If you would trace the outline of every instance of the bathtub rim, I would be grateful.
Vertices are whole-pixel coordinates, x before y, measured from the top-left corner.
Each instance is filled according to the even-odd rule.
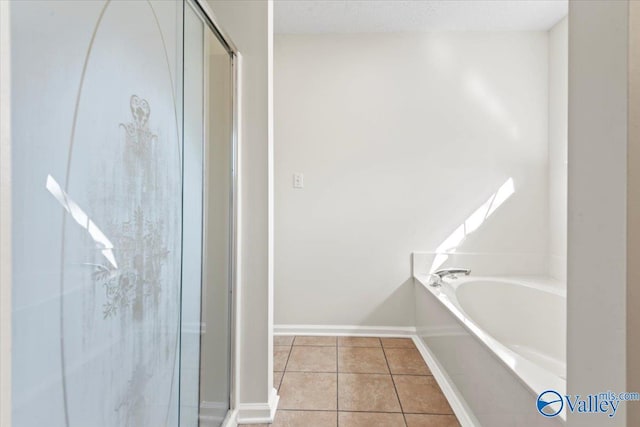
[[[447,288],[455,294],[455,289],[463,284],[475,281],[494,281],[532,288],[557,295],[566,298],[566,291],[556,285],[546,283],[538,284],[534,282],[541,279],[536,277],[496,276],[474,276],[454,281],[446,281],[444,288],[428,286],[429,274],[416,274],[414,278],[415,284],[424,288],[438,300],[476,340],[480,341],[492,355],[498,359],[535,397],[545,391],[552,389],[558,391],[563,397],[566,393],[566,379],[560,377],[524,357],[507,347],[481,328],[465,314],[456,301],[452,300],[447,292]],[[559,416],[562,420],[566,422],[566,409],[564,406]],[[535,401],[532,401],[532,407],[535,407]],[[419,331],[418,335],[422,335]]]

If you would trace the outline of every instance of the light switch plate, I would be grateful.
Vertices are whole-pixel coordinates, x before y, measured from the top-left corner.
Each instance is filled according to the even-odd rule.
[[[304,175],[301,173],[294,173],[293,176],[293,188],[297,188],[299,189],[304,187]]]

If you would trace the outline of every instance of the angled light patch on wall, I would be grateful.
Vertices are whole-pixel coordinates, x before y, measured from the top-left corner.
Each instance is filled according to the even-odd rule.
[[[87,230],[91,237],[100,249],[103,255],[116,270],[118,267],[113,251],[114,245],[101,230],[88,216],[66,193],[55,179],[51,175],[47,175],[46,188],[79,225],[83,228]]]
[[[442,266],[450,256],[446,253],[455,253],[456,249],[466,238],[469,235],[481,227],[486,220],[505,202],[515,193],[515,187],[513,178],[508,178],[496,191],[444,240],[436,249],[436,255],[429,272],[432,273]]]

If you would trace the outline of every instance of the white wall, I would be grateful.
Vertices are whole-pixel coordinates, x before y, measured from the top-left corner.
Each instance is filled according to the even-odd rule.
[[[363,35],[276,35],[275,47],[276,275],[275,303],[277,324],[399,326],[414,326],[410,256],[414,250],[433,251],[458,228],[481,206],[511,177],[516,192],[483,223],[456,248],[460,252],[516,253],[542,260],[548,252],[548,115],[548,37],[546,32],[492,33],[367,34]],[[527,273],[547,274],[548,262],[532,262]],[[304,172],[305,188],[292,189],[292,173]]]
[[[10,31],[9,6],[8,2],[0,2],[0,425],[11,425],[11,297],[11,183],[10,122]]]
[[[566,281],[567,223],[567,187],[568,95],[568,18],[565,17],[552,28],[549,33],[549,180],[549,237],[550,275],[564,282]]]
[[[628,18],[629,1],[571,1],[569,7],[569,109],[568,228],[567,303],[568,307],[567,376],[568,394],[594,393],[601,390],[626,391],[626,338],[627,210]],[[626,405],[622,404],[615,418],[604,421],[602,417],[568,414],[568,427],[626,426]]]
[[[269,135],[269,64],[272,1],[226,1],[208,0],[220,26],[228,33],[242,55],[241,140],[239,159],[241,214],[238,227],[241,250],[239,262],[239,315],[239,348],[241,357],[236,370],[238,374],[235,400],[240,411],[240,420],[244,422],[265,412],[269,414],[274,404],[272,390],[272,335],[273,317],[271,300],[272,296],[269,262],[269,149],[271,142]]]

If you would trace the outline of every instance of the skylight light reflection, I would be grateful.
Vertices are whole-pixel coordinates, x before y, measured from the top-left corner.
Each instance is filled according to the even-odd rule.
[[[51,176],[51,175],[47,175],[46,188],[79,225],[87,231],[91,237],[101,250],[101,252],[113,267],[117,269],[118,267],[113,251],[114,245],[101,230],[88,216],[64,191],[58,182]]]
[[[509,198],[514,194],[515,190],[513,179],[509,178],[498,190],[495,194],[495,198],[487,214],[487,218],[488,217]]]
[[[449,256],[447,253],[455,253],[458,247],[466,238],[469,235],[481,227],[484,222],[505,202],[515,193],[515,187],[513,178],[509,177],[496,191],[459,226],[436,248],[436,253],[429,272],[432,273],[438,269],[448,260]]]

